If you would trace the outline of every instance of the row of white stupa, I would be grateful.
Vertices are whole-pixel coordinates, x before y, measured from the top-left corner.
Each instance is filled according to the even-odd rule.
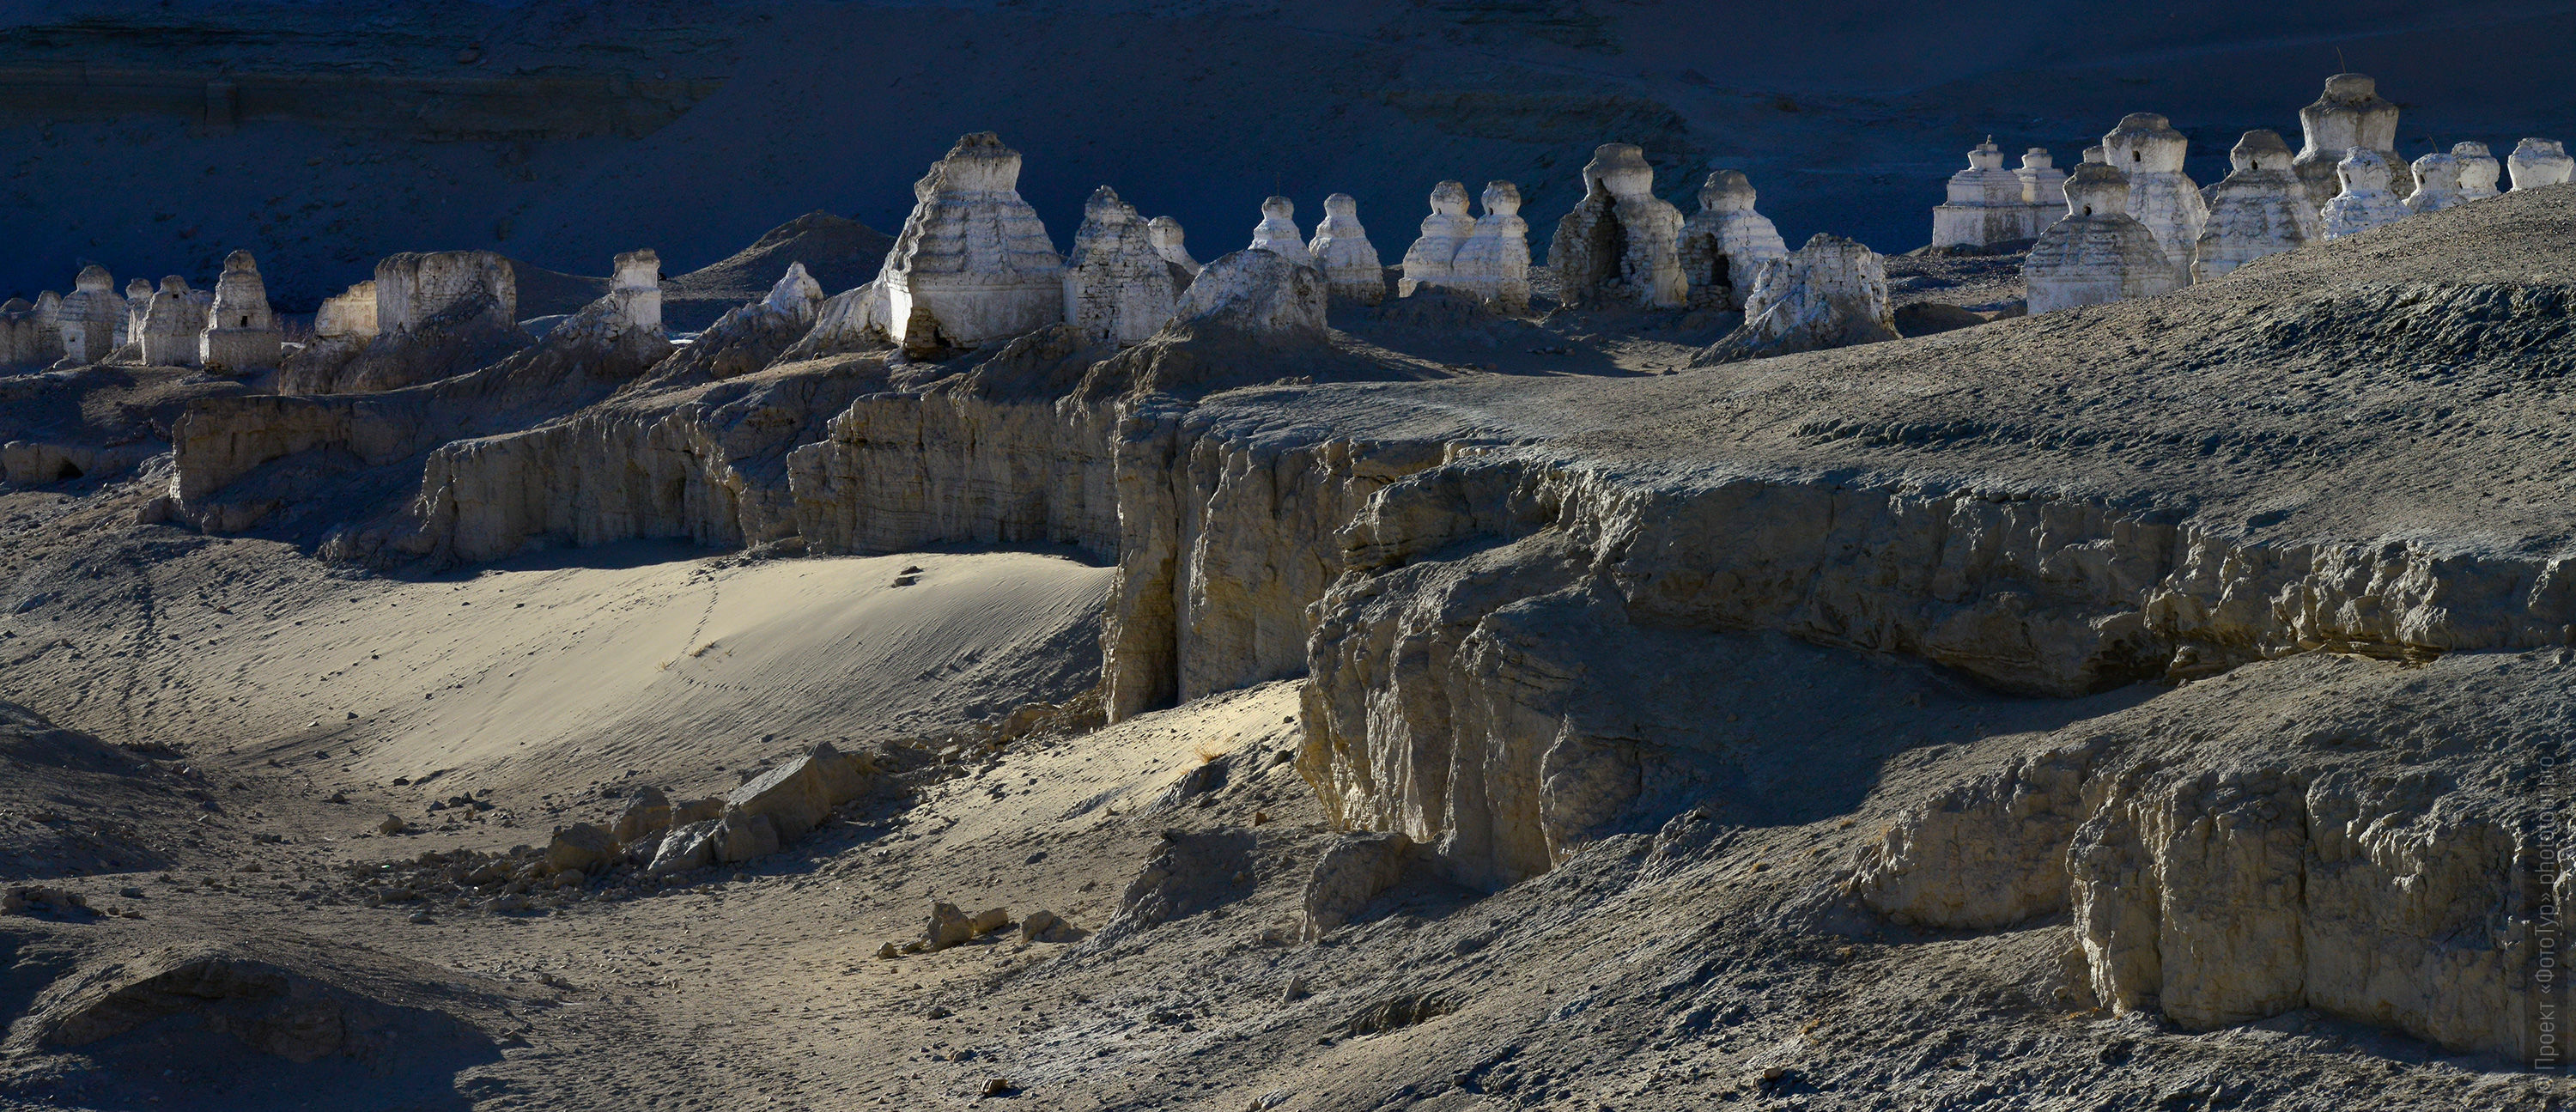
[[[159,366],[211,366],[237,371],[274,368],[281,359],[283,335],[267,301],[263,280],[249,251],[234,251],[225,260],[214,291],[192,290],[181,276],[165,276],[157,288],[141,277],[132,280],[123,296],[116,292],[110,271],[94,264],[79,271],[71,295],[42,292],[33,303],[15,297],[0,307],[0,366],[49,365],[65,359],[78,366],[117,359]]]
[[[2257,258],[2368,230],[2413,215],[2499,195],[2500,165],[2483,143],[2467,142],[2407,163],[2394,152],[2398,107],[2376,95],[2371,77],[2343,73],[2329,79],[2322,97],[2300,112],[2306,146],[2295,156],[2275,131],[2248,131],[2231,152],[2232,171],[2223,181],[2201,189],[2182,170],[2188,140],[2162,116],[2143,112],[2125,117],[2069,178],[2053,170],[2045,150],[2033,149],[2018,172],[2001,170],[2001,155],[1990,140],[1970,153],[1971,167],[1950,179],[1949,202],[1935,209],[1935,246],[1983,246],[2038,235],[2024,267],[2030,313],[2152,295],[2220,277]],[[2508,159],[2514,190],[2567,183],[2576,164],[2557,141],[2524,138]]]

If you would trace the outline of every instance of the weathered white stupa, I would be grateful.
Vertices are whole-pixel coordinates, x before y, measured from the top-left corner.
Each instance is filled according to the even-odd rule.
[[[1168,265],[1176,270],[1176,287],[1183,288],[1202,270],[1201,264],[1190,256],[1184,243],[1185,233],[1183,227],[1175,218],[1167,215],[1154,218],[1147,224],[1154,247]]]
[[[1306,238],[1293,219],[1294,209],[1293,201],[1286,197],[1274,196],[1263,200],[1261,207],[1262,217],[1254,232],[1250,249],[1271,251],[1295,265],[1314,266],[1316,261],[1306,242]]]
[[[317,339],[374,337],[378,331],[377,286],[373,279],[354,284],[341,294],[324,299],[317,310],[314,322],[314,333]]]
[[[107,359],[118,348],[117,333],[127,311],[126,299],[115,293],[112,276],[105,268],[93,264],[82,269],[76,277],[75,290],[63,299],[59,317],[64,357],[77,364],[93,364]]]
[[[379,261],[374,272],[375,317],[380,333],[409,332],[435,319],[449,327],[485,326],[507,328],[516,326],[515,268],[507,258],[489,251],[450,251],[429,253],[398,253]]]
[[[1762,264],[1789,254],[1773,222],[1755,211],[1756,191],[1742,171],[1729,169],[1712,172],[1699,190],[1700,209],[1685,221],[1679,245],[1680,262],[1690,287],[1723,299],[1724,308],[1743,309]]]
[[[614,257],[609,296],[618,319],[625,327],[655,331],[662,330],[662,294],[659,286],[660,268],[657,252],[648,248],[619,254]]]
[[[1211,261],[1180,299],[1174,318],[1200,331],[1222,332],[1283,344],[1322,343],[1327,335],[1327,292],[1320,271],[1265,249],[1246,248]]]
[[[1325,198],[1325,213],[1308,248],[1313,264],[1326,275],[1330,297],[1362,305],[1379,305],[1386,296],[1384,269],[1378,254],[1357,217],[1355,198],[1338,192]]]
[[[2183,172],[2188,140],[2160,114],[2136,113],[2123,117],[2119,126],[2103,138],[2107,162],[2128,177],[2130,214],[2150,229],[2174,270],[2178,281],[2188,284],[2195,247],[2207,218],[2207,205],[2196,184]]]
[[[156,288],[153,283],[140,277],[130,279],[124,292],[125,315],[120,319],[115,342],[119,350],[138,344],[143,333],[144,318]],[[134,358],[140,358],[139,349],[127,354]]]
[[[2069,213],[2042,233],[2024,263],[2028,313],[2037,314],[2075,306],[2101,304],[2170,292],[2182,286],[2151,231],[2129,213],[2128,183],[2124,175],[2108,164],[2090,163],[2080,166],[2067,182]]]
[[[2463,167],[2453,154],[2437,152],[2420,157],[2413,162],[2411,169],[2416,184],[2413,193],[2404,199],[2405,206],[2412,213],[2428,213],[2466,203],[2460,187]]]
[[[2033,238],[2066,212],[2065,184],[2067,173],[2054,167],[2053,157],[2046,148],[2032,147],[2027,149],[2015,174],[2023,185],[2024,229],[2021,238]]]
[[[2460,164],[2460,195],[2464,201],[2489,199],[2499,195],[2498,185],[2503,168],[2484,143],[2465,141],[2454,145],[2450,153]]]
[[[988,132],[966,135],[915,184],[916,201],[875,283],[883,305],[883,327],[888,338],[910,350],[979,345],[1019,335],[1064,319],[1063,265],[1035,211],[1016,191],[1022,156]]]
[[[14,297],[0,307],[0,367],[28,367],[49,365],[62,357],[60,321],[60,296],[46,290],[34,303]]]
[[[2376,150],[2357,146],[2349,149],[2337,169],[2342,190],[2321,209],[2323,239],[2336,239],[2400,220],[2410,214],[2402,199],[2390,188],[2393,175],[2389,161]]]
[[[226,257],[214,293],[207,323],[198,340],[200,364],[240,372],[277,368],[282,357],[283,334],[272,313],[254,258],[247,250],[236,250]]]
[[[1744,323],[1693,359],[1695,363],[1706,364],[1897,340],[1883,260],[1863,244],[1826,233],[1818,233],[1797,251],[1762,263],[1746,302]]]
[[[1402,276],[1398,283],[1398,296],[1410,296],[1421,287],[1446,285],[1452,274],[1451,266],[1457,253],[1473,233],[1476,221],[1468,215],[1469,197],[1462,182],[1444,181],[1437,184],[1429,196],[1430,214],[1422,221],[1418,238],[1408,249],[1402,262]]]
[[[2405,162],[2394,149],[2399,107],[2375,94],[2375,80],[2365,74],[2343,73],[2327,78],[2321,98],[2300,111],[2304,144],[2294,161],[2294,172],[2301,179],[2311,202],[2321,207],[2340,191],[2338,167],[2350,148],[2361,147],[2375,151],[2392,171],[2391,189],[2400,197],[2412,192],[2413,183]]]
[[[2210,190],[2208,216],[2196,246],[2192,277],[2195,282],[2217,279],[2255,258],[2294,249],[2320,238],[2319,221],[2292,169],[2293,153],[2277,133],[2269,130],[2248,131],[2230,152],[2233,171]]]
[[[2523,138],[2509,157],[2512,190],[2520,190],[2568,183],[2576,170],[2576,159],[2571,159],[2561,142],[2536,138]]]
[[[200,334],[207,326],[208,306],[190,295],[194,292],[180,275],[165,276],[151,299],[140,339],[140,358],[146,366],[191,367],[200,365]]]
[[[1602,144],[1584,169],[1585,197],[1557,224],[1547,262],[1556,269],[1563,303],[1580,308],[1618,300],[1650,308],[1674,308],[1686,304],[1688,287],[1678,260],[1678,238],[1684,219],[1677,208],[1653,195],[1653,169],[1637,146],[1621,143]]]
[[[1452,260],[1450,277],[1439,283],[1478,297],[1485,305],[1499,313],[1517,315],[1528,311],[1530,292],[1528,272],[1530,261],[1526,222],[1519,214],[1521,199],[1515,182],[1490,181],[1482,194],[1483,213],[1476,220],[1468,237]]]
[[[1947,181],[1945,202],[1934,209],[1932,247],[1981,247],[2027,237],[2028,216],[2024,185],[2018,174],[2003,167],[2004,154],[1990,136],[1967,153],[1968,167],[1955,173]]]
[[[1173,267],[1157,248],[1151,227],[1110,188],[1104,184],[1090,196],[1063,277],[1064,317],[1086,343],[1129,346],[1149,337],[1173,316],[1180,288],[1173,280]]]

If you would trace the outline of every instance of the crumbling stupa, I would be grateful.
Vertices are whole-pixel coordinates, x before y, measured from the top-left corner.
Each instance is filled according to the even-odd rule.
[[[1967,153],[1968,167],[1953,174],[1946,184],[1946,202],[1935,207],[1931,246],[1936,248],[1983,247],[2028,237],[2029,214],[2025,200],[2025,185],[2020,175],[2003,167],[2004,154],[1990,136]]]
[[[1314,265],[1325,273],[1331,298],[1361,305],[1378,305],[1386,296],[1384,269],[1377,253],[1356,215],[1356,200],[1347,194],[1336,193],[1325,198],[1325,214],[1308,249]]]
[[[2516,191],[2550,185],[2565,184],[2571,180],[2571,173],[2576,173],[2576,159],[2571,159],[2561,142],[2536,138],[2523,138],[2509,157],[2511,189]]]
[[[2365,74],[2343,73],[2327,78],[2321,98],[2300,111],[2304,142],[2293,166],[2311,202],[2321,208],[2340,191],[2338,167],[2350,148],[2361,147],[2375,151],[2392,171],[2391,187],[2399,197],[2412,192],[2413,181],[2395,147],[2399,107],[2375,94],[2375,80]]]
[[[2181,287],[2153,233],[2129,213],[2128,179],[2109,164],[2089,163],[2079,167],[2066,183],[2069,213],[2042,233],[2024,263],[2028,313],[2038,314],[2076,306],[2100,304],[2170,292]]]
[[[1746,303],[1744,324],[1693,359],[1701,365],[1850,346],[1897,339],[1883,261],[1865,246],[1845,238],[1819,232],[1798,251],[1763,263]]]
[[[317,339],[362,338],[373,337],[378,331],[377,288],[373,279],[354,284],[341,294],[324,299],[317,312],[314,323],[314,332]]]
[[[2301,247],[2319,238],[2319,219],[2292,169],[2293,153],[2278,134],[2267,129],[2246,132],[2230,153],[2233,171],[2209,191],[2208,216],[2196,245],[2192,276],[2194,281],[2216,280],[2252,259]]]
[[[2023,186],[2024,216],[2024,232],[2021,238],[2033,238],[2066,212],[2065,184],[2067,173],[2054,167],[2053,157],[2046,148],[2032,147],[2027,149],[2015,174]]]
[[[2128,177],[2129,213],[2152,231],[2180,282],[2188,284],[2194,251],[2209,212],[2198,187],[2183,171],[2188,141],[2162,114],[2132,113],[2103,139],[2107,162]]]
[[[1582,172],[1587,194],[1557,225],[1547,262],[1556,269],[1562,303],[1578,308],[1621,302],[1652,308],[1679,307],[1687,302],[1688,287],[1678,259],[1678,240],[1683,219],[1677,208],[1653,195],[1653,170],[1638,147],[1622,143],[1602,144]]]
[[[1327,335],[1326,312],[1328,297],[1320,271],[1265,249],[1248,248],[1211,261],[1179,301],[1174,318],[1201,332],[1221,332],[1278,344],[1322,343]]]
[[[1084,221],[1078,229],[1063,278],[1064,313],[1067,321],[1086,343],[1126,346],[1144,341],[1173,316],[1181,286],[1174,282],[1174,267],[1157,248],[1152,228],[1110,188],[1103,184],[1087,200]]]
[[[435,319],[445,327],[458,328],[479,324],[507,328],[516,326],[516,274],[509,259],[489,251],[451,251],[428,253],[400,253],[382,259],[374,270],[375,316],[379,334],[412,331]]]
[[[15,297],[0,306],[0,367],[39,367],[49,365],[62,357],[62,336],[59,318],[61,301],[58,295],[46,290],[33,303]]]
[[[159,289],[152,295],[140,339],[140,357],[143,364],[149,366],[193,367],[200,365],[200,335],[207,327],[207,306],[192,296],[193,292],[181,276],[171,275],[163,277]]]
[[[1167,215],[1153,218],[1148,225],[1154,247],[1164,260],[1178,272],[1176,286],[1183,287],[1202,270],[1201,265],[1189,255],[1184,242],[1184,228],[1175,218]]]
[[[214,293],[207,324],[198,338],[200,364],[240,372],[277,368],[282,357],[283,333],[271,312],[264,285],[251,253],[238,249],[226,257]]]
[[[2492,198],[2499,195],[2498,185],[2502,171],[2501,164],[2483,143],[2465,141],[2454,145],[2450,153],[2460,164],[2460,195],[2463,201],[2472,201]]]
[[[2403,203],[2410,212],[2420,214],[2453,207],[2466,201],[2460,187],[2463,166],[2453,154],[2437,152],[2420,157],[2410,166],[2416,185],[2413,193],[2405,198]]]
[[[1294,208],[1293,201],[1283,196],[1273,196],[1264,200],[1261,205],[1262,219],[1256,226],[1249,248],[1270,251],[1296,265],[1313,266],[1316,261],[1293,218]]]
[[[139,341],[143,333],[144,318],[156,288],[153,283],[138,276],[129,280],[124,293],[125,314],[119,321],[115,342],[122,357],[140,359]]]
[[[2394,175],[2389,161],[2376,150],[2357,146],[2349,149],[2336,170],[2343,189],[2321,209],[2322,237],[2329,240],[2355,234],[2405,218],[2410,213],[2401,198],[2390,188]]]
[[[1478,297],[1489,309],[1511,316],[1528,312],[1530,292],[1528,272],[1530,261],[1526,221],[1518,214],[1522,201],[1515,182],[1490,181],[1481,195],[1483,211],[1473,224],[1471,233],[1452,260],[1450,277],[1439,283]]]
[[[925,350],[945,346],[974,346],[1019,335],[1063,319],[1062,264],[1033,208],[1015,191],[1022,157],[988,132],[966,135],[914,185],[917,202],[890,251],[878,279],[885,335],[908,349]]]
[[[1409,296],[1422,287],[1447,285],[1454,257],[1473,233],[1476,221],[1466,214],[1470,201],[1462,182],[1444,181],[1437,184],[1429,196],[1431,213],[1422,221],[1418,238],[1408,249],[1402,262],[1402,276],[1398,284],[1398,296]]]
[[[1789,254],[1773,222],[1755,211],[1756,191],[1742,171],[1727,169],[1711,172],[1699,191],[1700,209],[1685,222],[1678,247],[1680,262],[1691,289],[1724,308],[1743,309],[1762,264]]]
[[[83,268],[76,277],[75,290],[63,299],[59,320],[64,358],[76,364],[93,364],[105,360],[116,350],[119,327],[127,312],[127,302],[114,291],[112,275],[104,268],[93,264]]]
[[[657,331],[663,327],[658,253],[651,249],[643,249],[615,255],[609,295],[619,319],[626,327]]]

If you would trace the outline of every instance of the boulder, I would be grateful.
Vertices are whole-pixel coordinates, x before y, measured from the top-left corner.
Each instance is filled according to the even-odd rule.
[[[997,907],[988,909],[973,916],[969,921],[970,929],[977,935],[987,934],[1000,929],[1010,924],[1011,920],[1006,909]]]
[[[740,809],[746,816],[766,819],[780,841],[793,840],[818,827],[833,808],[866,792],[875,767],[864,757],[840,753],[828,743],[818,743],[812,751],[761,774],[728,794],[723,802],[728,810]]]
[[[715,863],[715,838],[719,822],[715,819],[702,819],[675,826],[665,834],[648,868],[651,875],[662,876],[707,867]]]
[[[575,870],[594,871],[600,866],[617,858],[621,853],[620,841],[605,827],[598,824],[579,824],[557,832],[547,847],[545,858],[548,872],[557,873]]]
[[[926,938],[929,949],[938,950],[961,944],[977,934],[971,922],[955,905],[943,902],[934,902],[927,927]]]
[[[1404,833],[1362,833],[1345,836],[1327,850],[1311,873],[1303,899],[1304,915],[1300,935],[1309,941],[1345,924],[1380,893],[1395,885],[1400,879],[1415,843]]]
[[[658,788],[648,786],[639,790],[631,797],[628,805],[613,822],[611,830],[615,840],[621,843],[634,843],[660,834],[672,825],[672,807],[666,795]]]
[[[739,863],[777,852],[782,846],[783,840],[777,826],[768,815],[749,812],[737,806],[728,806],[716,823],[713,836],[715,857],[721,862],[727,864]]]

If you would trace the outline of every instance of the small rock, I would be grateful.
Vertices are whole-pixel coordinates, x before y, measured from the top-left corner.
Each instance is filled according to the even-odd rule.
[[[433,922],[431,917],[426,911],[412,913],[408,918],[409,923],[426,925]]]
[[[969,920],[969,927],[977,935],[986,934],[999,929],[1009,924],[1011,920],[1007,910],[1002,908],[991,908],[977,914]]]
[[[1033,912],[1023,918],[1020,925],[1020,936],[1023,941],[1038,941],[1063,921],[1051,911],[1041,909]]]
[[[389,836],[403,833],[407,828],[407,823],[397,816],[388,813],[376,828],[378,833]]]
[[[948,1018],[955,1013],[943,1006],[934,1006],[925,1013],[927,1019],[937,1020]]]
[[[1005,1078],[995,1077],[987,1080],[982,1090],[982,1095],[986,1097],[1004,1096],[1014,1092],[1016,1088]]]
[[[894,942],[889,941],[882,944],[876,953],[876,957],[880,959],[894,959],[899,956],[900,950]]]
[[[942,902],[934,902],[926,933],[928,947],[934,950],[943,949],[963,943],[973,937],[976,932],[971,921],[954,905]]]
[[[1302,976],[1292,976],[1287,983],[1281,997],[1283,1003],[1296,1001],[1311,995],[1307,980]]]

